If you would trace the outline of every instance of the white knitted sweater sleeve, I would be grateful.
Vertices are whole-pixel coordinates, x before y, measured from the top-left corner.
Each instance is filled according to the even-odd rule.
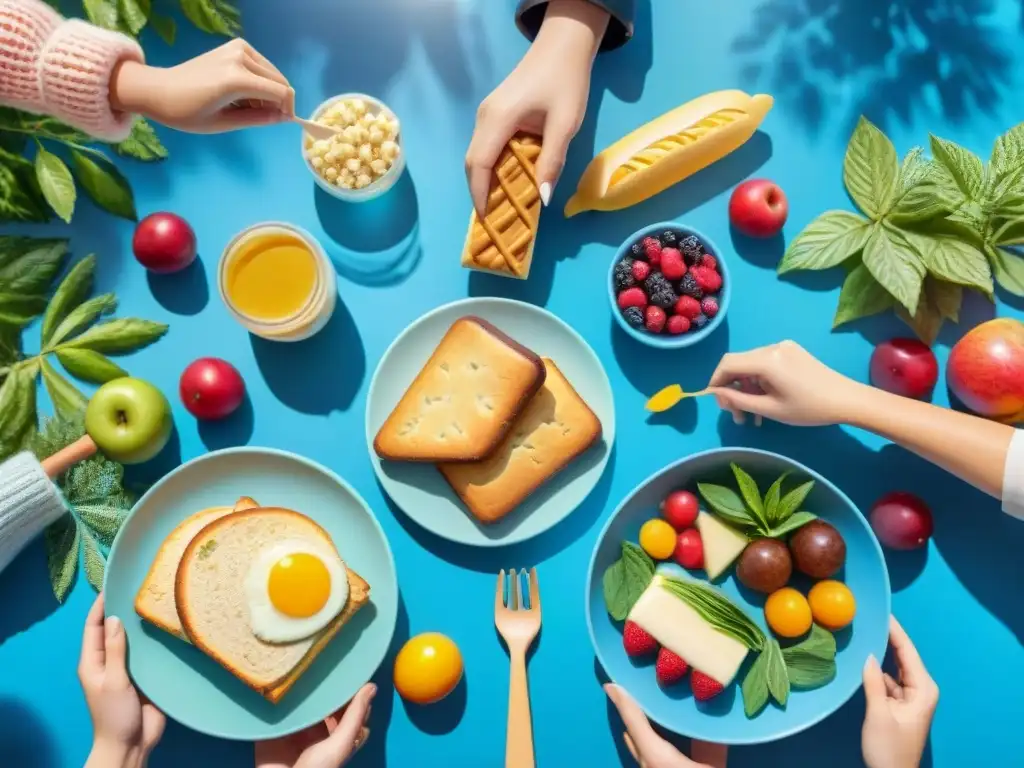
[[[61,517],[67,510],[63,497],[57,488],[44,472],[40,463],[32,454],[26,452],[15,455],[0,465],[0,572],[4,569],[24,547],[48,525]]]

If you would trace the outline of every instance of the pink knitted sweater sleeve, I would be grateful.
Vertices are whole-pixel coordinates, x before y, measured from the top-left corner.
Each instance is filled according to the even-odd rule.
[[[0,0],[0,104],[50,115],[103,140],[118,141],[126,137],[131,129],[132,115],[112,111],[109,101],[109,81],[115,66],[122,60],[144,61],[143,54],[138,44],[126,36],[97,27],[78,19],[66,20],[40,0]]]

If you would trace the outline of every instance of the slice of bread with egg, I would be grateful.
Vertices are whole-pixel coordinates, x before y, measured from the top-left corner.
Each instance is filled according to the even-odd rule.
[[[210,522],[188,544],[177,568],[174,595],[181,624],[190,641],[249,686],[274,703],[280,700],[346,622],[369,600],[370,585],[342,561],[328,533],[307,516],[285,508],[256,508],[229,513]]]

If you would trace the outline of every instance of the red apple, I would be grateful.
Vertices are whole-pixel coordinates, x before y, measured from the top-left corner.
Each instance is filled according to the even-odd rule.
[[[947,366],[947,382],[951,390],[967,408],[980,415],[1009,422],[1020,421],[1024,413],[1024,323],[1012,318],[997,318],[978,325],[959,340],[951,351]]]
[[[773,182],[765,179],[753,179],[740,184],[733,192],[729,205],[729,217],[731,224],[744,234],[751,237],[765,238],[777,235],[781,230],[787,219],[788,213],[788,201],[781,188]]]
[[[869,516],[871,525],[876,535],[882,544],[892,549],[903,550],[915,549],[924,545],[931,536],[934,528],[932,514],[924,501],[914,495],[903,492],[892,492],[879,499],[872,508]]]
[[[696,569],[703,568],[704,560],[703,544],[699,533],[694,527],[681,532],[678,536],[674,555],[677,562],[682,566],[689,569]]]
[[[892,393],[911,398],[924,399],[930,396],[938,377],[938,362],[932,350],[925,344],[917,339],[907,338],[899,338],[881,343],[874,349],[870,361],[870,380],[873,385]]]
[[[190,265],[195,259],[197,251],[196,236],[190,225],[182,218],[172,213],[162,212],[152,214],[142,219],[137,225],[133,238],[133,253],[140,264],[155,273],[171,273],[179,271]]]
[[[223,359],[209,357],[196,360],[187,367],[181,376],[179,389],[181,400],[192,415],[203,420],[223,418],[237,409],[244,399],[245,393],[244,381],[236,368]]]

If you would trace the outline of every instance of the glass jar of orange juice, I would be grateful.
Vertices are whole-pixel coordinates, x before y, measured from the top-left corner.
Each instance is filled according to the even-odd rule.
[[[281,222],[264,222],[243,230],[225,248],[219,265],[218,284],[222,300],[237,320],[253,334],[270,340],[297,341],[310,337],[322,328],[331,317],[337,302],[337,282],[334,268],[319,242],[304,229]]]

